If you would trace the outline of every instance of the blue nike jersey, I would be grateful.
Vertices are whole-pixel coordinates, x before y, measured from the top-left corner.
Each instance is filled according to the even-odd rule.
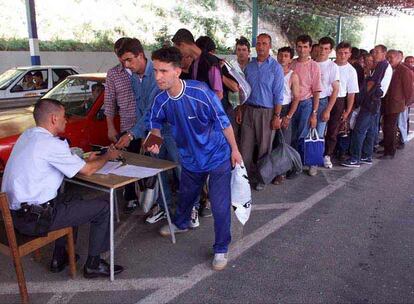
[[[193,172],[207,172],[216,168],[226,160],[230,160],[230,147],[222,131],[231,125],[218,97],[202,82],[191,80],[187,80],[183,82],[183,90],[179,96],[175,97],[170,96],[167,91],[163,91],[155,97],[149,116],[149,129],[161,129],[163,123],[168,122],[171,126],[173,135],[179,150],[181,165],[186,169]]]

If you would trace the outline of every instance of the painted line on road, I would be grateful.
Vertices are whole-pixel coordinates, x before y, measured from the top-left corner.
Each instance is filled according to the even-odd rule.
[[[250,248],[263,240],[271,234],[275,232],[291,221],[305,212],[322,200],[354,179],[367,171],[376,164],[369,166],[365,166],[351,171],[331,184],[312,195],[307,199],[302,202],[298,203],[293,207],[274,219],[270,221],[250,234],[237,241],[230,249],[229,262],[234,260]],[[137,302],[139,304],[167,303],[191,288],[204,279],[216,273],[206,262],[193,267],[191,271],[179,277],[182,279],[180,285],[173,279],[165,286]]]
[[[252,204],[252,211],[272,210],[277,209],[289,209],[298,204],[299,203],[275,203],[271,204],[264,204],[256,205]]]

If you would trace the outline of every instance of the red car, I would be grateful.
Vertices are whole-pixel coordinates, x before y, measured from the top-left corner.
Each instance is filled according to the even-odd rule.
[[[79,147],[86,151],[91,151],[91,144],[104,145],[108,145],[109,141],[107,135],[107,126],[103,108],[104,92],[104,85],[106,77],[106,73],[94,73],[92,74],[82,74],[69,76],[68,78],[47,93],[43,98],[50,98],[58,100],[64,104],[67,117],[66,131],[62,136],[68,139],[70,146],[75,147]],[[35,125],[33,117],[33,106],[29,107],[0,111],[0,172],[2,172],[14,145],[20,134],[25,130]],[[119,128],[119,116],[115,121]]]

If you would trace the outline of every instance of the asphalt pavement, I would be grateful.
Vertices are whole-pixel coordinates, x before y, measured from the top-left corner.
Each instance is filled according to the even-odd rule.
[[[24,268],[32,303],[259,303],[414,303],[414,192],[414,143],[410,142],[404,150],[399,150],[395,160],[375,160],[373,165],[364,165],[357,169],[352,169],[336,166],[332,169],[320,169],[317,177],[310,177],[304,174],[293,180],[288,180],[277,186],[271,185],[261,192],[253,192],[253,209],[250,220],[243,228],[234,220],[234,240],[231,247],[229,265],[224,271],[218,272],[211,270],[213,234],[213,218],[201,218],[200,228],[178,235],[176,245],[158,235],[158,228],[165,223],[144,224],[144,216],[139,210],[130,215],[121,215],[121,220],[116,229],[116,262],[125,266],[126,270],[112,282],[106,279],[85,280],[82,276],[82,267],[87,255],[87,227],[81,227],[76,251],[81,255],[76,280],[70,279],[67,270],[55,275],[48,271],[52,250],[51,245],[43,250],[41,262],[36,262],[30,257],[24,258]],[[19,303],[18,290],[11,261],[5,255],[0,260],[0,303]],[[85,199],[101,194],[72,185],[68,190],[74,195],[82,195]]]

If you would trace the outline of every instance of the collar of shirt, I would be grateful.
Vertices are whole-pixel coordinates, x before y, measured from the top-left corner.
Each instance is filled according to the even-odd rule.
[[[34,131],[38,133],[43,133],[48,134],[53,137],[55,137],[50,131],[42,127],[38,126],[36,126],[35,128],[34,126]]]
[[[264,63],[269,63],[271,59],[271,58],[270,54],[264,61],[260,62],[257,59],[257,57],[252,58],[249,63],[252,62],[253,62],[260,66]]]

